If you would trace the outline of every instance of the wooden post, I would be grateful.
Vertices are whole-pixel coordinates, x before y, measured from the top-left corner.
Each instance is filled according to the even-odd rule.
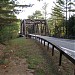
[[[62,51],[60,51],[59,63],[59,66],[61,66],[62,56]]]
[[[53,44],[52,51],[52,56],[54,56],[54,46]]]

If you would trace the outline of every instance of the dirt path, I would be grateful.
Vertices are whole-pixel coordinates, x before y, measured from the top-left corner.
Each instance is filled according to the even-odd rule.
[[[1,65],[0,68],[0,75],[33,75],[34,71],[35,70],[28,69],[28,65],[26,61],[26,59],[21,59],[17,57],[13,58],[10,58],[10,63],[6,65]]]
[[[5,59],[5,61],[9,61],[10,62],[6,64],[2,64],[2,66],[0,63],[0,75],[34,75],[34,70],[28,69],[28,64],[25,58],[23,59],[12,55],[15,53],[11,53],[11,56],[8,51],[7,56],[9,57]],[[1,60],[1,56],[2,58],[4,54],[3,51],[6,47],[4,45],[0,44],[0,62]]]

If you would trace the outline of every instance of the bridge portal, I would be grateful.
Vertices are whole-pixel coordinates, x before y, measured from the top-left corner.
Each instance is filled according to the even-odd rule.
[[[34,20],[30,19],[25,19],[21,21],[20,32],[20,34],[26,36],[27,34],[31,34],[44,35],[48,35],[49,34],[48,27],[46,20],[42,19],[32,19]]]

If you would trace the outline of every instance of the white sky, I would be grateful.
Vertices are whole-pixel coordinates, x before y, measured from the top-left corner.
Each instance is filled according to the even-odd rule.
[[[51,13],[52,6],[54,6],[53,1],[57,1],[55,0],[45,0],[38,2],[40,1],[34,0],[17,0],[21,3],[19,4],[34,4],[32,7],[24,8],[25,11],[17,15],[17,18],[22,19],[26,19],[28,15],[32,15],[36,10],[38,10],[42,11],[43,10],[42,7],[46,1],[47,4],[48,2],[47,12],[50,13]],[[49,17],[51,15],[46,16]]]

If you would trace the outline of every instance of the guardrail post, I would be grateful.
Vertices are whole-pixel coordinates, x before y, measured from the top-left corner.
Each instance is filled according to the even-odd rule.
[[[31,35],[29,35],[29,38],[31,38]]]
[[[75,75],[75,63],[74,65],[74,75]]]
[[[62,56],[62,51],[60,51],[59,63],[59,66],[61,66]]]
[[[39,37],[39,41],[40,43],[40,39]]]
[[[42,43],[42,38],[41,40],[41,45]]]
[[[33,38],[34,39],[35,39],[34,35]]]
[[[44,47],[45,45],[45,39],[44,41]]]
[[[52,57],[54,54],[54,46],[53,44],[52,51]]]
[[[49,49],[49,43],[48,41],[47,50]]]
[[[34,36],[35,38],[36,41],[36,35]]]

